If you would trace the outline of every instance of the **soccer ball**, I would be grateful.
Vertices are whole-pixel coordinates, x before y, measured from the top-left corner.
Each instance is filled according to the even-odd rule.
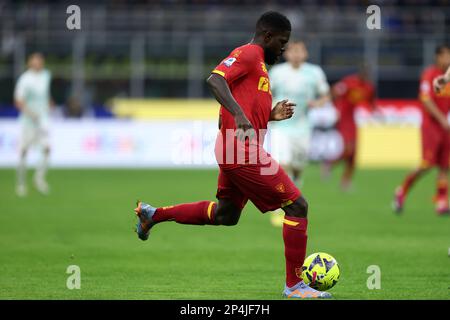
[[[310,287],[320,291],[324,291],[328,290],[334,286],[338,282],[340,275],[340,269],[338,264],[335,258],[328,254],[323,252],[320,252],[309,255],[305,260],[302,269],[302,277],[304,282],[310,286]]]

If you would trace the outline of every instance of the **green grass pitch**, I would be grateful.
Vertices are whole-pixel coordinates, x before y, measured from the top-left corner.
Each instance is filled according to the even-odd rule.
[[[213,200],[215,196],[217,170],[53,170],[48,174],[53,193],[47,197],[37,194],[30,186],[28,198],[18,199],[14,193],[14,170],[0,170],[0,299],[280,299],[284,283],[284,258],[281,228],[271,227],[269,216],[260,214],[251,203],[245,208],[239,224],[234,227],[200,226],[179,225],[173,222],[163,223],[153,229],[148,242],[138,240],[133,230],[136,219],[133,213],[135,200],[139,198],[158,206],[202,200]],[[328,182],[321,181],[318,167],[312,166],[307,170],[303,192],[310,204],[308,254],[318,251],[330,253],[337,259],[341,267],[341,280],[331,291],[336,299],[450,299],[450,217],[437,217],[433,210],[432,200],[435,173],[431,173],[416,185],[411,194],[403,216],[395,216],[390,209],[393,190],[403,177],[406,170],[361,170],[357,172],[353,192],[346,194],[338,190],[339,169]],[[81,269],[81,290],[66,289],[68,265],[78,265]],[[369,290],[366,285],[369,275],[366,271],[369,265],[378,265],[381,269],[381,290]]]

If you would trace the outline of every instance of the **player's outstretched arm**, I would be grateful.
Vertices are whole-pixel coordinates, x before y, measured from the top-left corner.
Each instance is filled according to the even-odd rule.
[[[242,109],[236,101],[232,95],[229,87],[225,79],[221,76],[217,74],[211,74],[209,78],[206,80],[209,87],[216,100],[234,116],[237,130],[241,129],[244,132],[248,130],[253,129],[252,125],[245,115]]]
[[[294,112],[294,108],[297,104],[290,102],[286,99],[276,103],[276,104],[274,108],[272,109],[269,121],[279,121],[291,118],[292,117]]]
[[[434,79],[433,82],[433,88],[435,92],[439,93],[443,88],[446,84],[450,82],[450,67],[449,67],[444,75],[439,76]]]

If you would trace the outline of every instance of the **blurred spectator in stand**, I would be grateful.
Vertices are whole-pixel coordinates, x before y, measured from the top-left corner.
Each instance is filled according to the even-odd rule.
[[[68,99],[64,113],[66,118],[82,118],[84,113],[83,111],[84,111],[80,101],[77,97],[72,96]]]

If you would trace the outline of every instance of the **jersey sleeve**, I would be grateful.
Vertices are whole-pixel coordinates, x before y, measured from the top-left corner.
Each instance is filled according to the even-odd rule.
[[[322,68],[318,67],[317,70],[317,91],[319,96],[322,96],[328,94],[330,89],[326,76]]]
[[[230,55],[226,58],[218,65],[214,69],[211,73],[220,75],[225,78],[228,84],[230,84],[249,73],[253,64],[252,63],[251,54],[248,49],[246,50],[237,49],[232,51]]]
[[[338,82],[333,85],[333,91],[336,96],[340,97],[344,96],[347,92],[348,90],[348,86],[345,80],[345,79]]]
[[[21,75],[17,81],[14,92],[14,99],[17,100],[23,100],[25,99],[26,91],[26,83],[25,79],[23,75]]]
[[[433,88],[432,84],[433,80],[432,77],[432,73],[427,71],[424,71],[421,77],[420,85],[419,90],[419,97],[420,99],[424,99],[426,100],[431,98],[433,93]]]

